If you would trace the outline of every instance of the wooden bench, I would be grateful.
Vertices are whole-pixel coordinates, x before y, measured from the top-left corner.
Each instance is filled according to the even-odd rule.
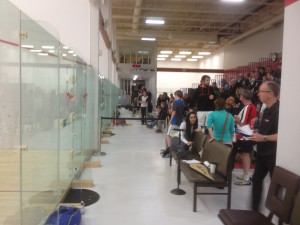
[[[232,172],[231,163],[232,158],[231,155],[231,148],[221,143],[216,141],[211,142],[205,141],[203,149],[203,154],[201,158],[202,161],[215,162],[217,165],[215,174],[211,174],[214,180],[209,179],[197,171],[191,168],[190,165],[181,161],[180,164],[180,168],[183,173],[190,182],[194,184],[193,199],[193,211],[196,212],[197,208],[197,195],[227,195],[227,208],[229,209],[231,205],[231,176]],[[198,187],[204,187],[225,188],[224,192],[198,192]]]

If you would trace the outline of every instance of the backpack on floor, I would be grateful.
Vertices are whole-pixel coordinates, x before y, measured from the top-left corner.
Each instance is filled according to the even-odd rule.
[[[81,219],[81,213],[79,208],[73,207],[64,206],[60,206],[58,210],[54,211],[48,218],[45,224],[46,225],[80,225]]]

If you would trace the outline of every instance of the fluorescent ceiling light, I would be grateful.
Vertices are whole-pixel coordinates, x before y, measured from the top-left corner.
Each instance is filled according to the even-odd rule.
[[[186,58],[186,55],[175,55],[175,58]]]
[[[162,61],[166,60],[166,58],[157,58],[158,61]]]
[[[181,58],[171,58],[171,61],[181,61]]]
[[[146,51],[138,51],[138,53],[143,54],[148,54],[150,52]]]
[[[38,53],[38,55],[43,56],[48,56],[48,53]]]
[[[237,3],[245,1],[243,0],[221,0],[224,2],[228,2]]]
[[[73,56],[76,56],[76,54],[73,54]]]
[[[188,55],[192,53],[191,51],[180,51],[179,54],[186,55]]]
[[[55,50],[48,50],[49,53],[55,53]]]
[[[134,75],[133,80],[137,80],[138,76],[139,75]]]
[[[212,53],[210,52],[198,52],[199,55],[210,55]]]
[[[195,58],[189,59],[191,58],[187,59],[187,61],[197,61],[197,59]]]
[[[56,47],[52,46],[42,46],[43,49],[54,49]]]
[[[172,51],[167,50],[163,51],[160,51],[161,54],[172,54],[174,52]]]
[[[63,57],[64,55],[64,57],[68,55],[66,54],[62,54]]]
[[[165,21],[161,19],[147,19],[146,22],[146,24],[149,24],[162,25],[166,22]]]
[[[32,45],[21,45],[21,47],[26,48],[30,48],[31,49],[35,47]]]
[[[157,55],[158,59],[159,58],[169,57],[169,55]]]
[[[69,49],[68,46],[63,46],[63,49]]]
[[[198,56],[192,56],[192,58],[197,59],[202,58],[204,57],[200,55]]]
[[[34,49],[29,50],[32,52],[42,52],[42,50]]]
[[[148,38],[144,37],[146,38],[141,38],[141,40],[146,41],[155,41],[157,39],[155,38]]]
[[[68,53],[73,54],[74,52],[70,50],[69,52],[68,50]]]

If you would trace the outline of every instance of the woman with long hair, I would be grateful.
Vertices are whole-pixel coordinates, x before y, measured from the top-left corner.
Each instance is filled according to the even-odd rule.
[[[198,126],[198,120],[196,115],[194,112],[190,112],[187,116],[185,120],[185,121],[182,122],[179,129],[180,135],[180,147],[179,144],[178,138],[177,136],[172,138],[171,143],[171,149],[176,150],[181,153],[182,152],[188,151],[191,146],[192,148],[192,144],[195,136],[195,133],[200,132],[200,128]]]

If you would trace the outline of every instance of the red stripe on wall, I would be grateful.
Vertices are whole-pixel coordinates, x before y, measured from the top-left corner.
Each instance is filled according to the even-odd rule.
[[[285,0],[285,7],[286,7],[300,0]]]

